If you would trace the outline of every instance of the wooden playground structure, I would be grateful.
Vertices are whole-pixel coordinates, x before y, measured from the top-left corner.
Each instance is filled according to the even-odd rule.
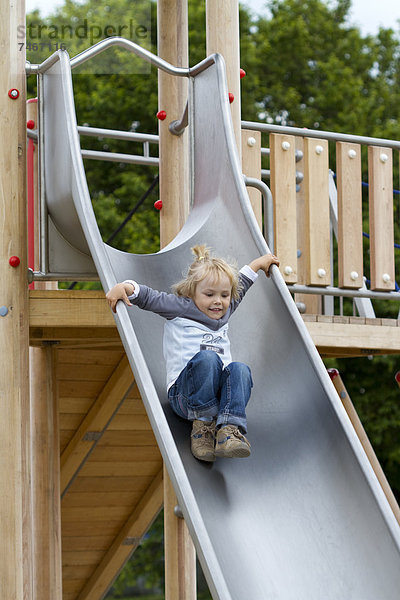
[[[26,174],[26,110],[25,57],[16,44],[17,26],[25,21],[25,1],[12,3],[1,0],[1,161],[1,345],[1,491],[0,598],[15,600],[100,600],[164,504],[165,513],[166,600],[192,600],[196,599],[195,551],[185,524],[176,514],[177,501],[103,292],[58,290],[53,283],[35,283],[35,289],[28,290]],[[400,353],[400,320],[338,314],[322,309],[321,294],[333,281],[330,210],[329,139],[307,135],[307,130],[289,132],[269,131],[270,181],[274,207],[274,251],[280,257],[282,274],[304,308],[304,320],[321,356],[353,356]],[[181,117],[187,97],[186,83],[159,72],[159,107],[169,115],[159,128],[161,220],[161,245],[166,245],[181,228],[188,213],[188,185],[187,136],[175,137],[168,130],[168,122]],[[362,145],[343,136],[336,140],[337,246],[338,288],[356,293],[364,284],[361,182]],[[400,144],[384,145],[372,140],[368,146],[371,291],[390,293],[395,289],[393,214],[393,152]],[[225,57],[229,89],[233,92],[232,117],[245,176],[258,179],[262,178],[261,159],[264,130],[241,125],[238,0],[207,1],[207,55],[218,51]],[[158,55],[177,66],[188,66],[187,2],[183,0],[158,0]],[[259,190],[248,188],[254,210],[262,228],[263,200]],[[305,177],[296,191],[296,170]],[[313,288],[310,295],[299,285]]]

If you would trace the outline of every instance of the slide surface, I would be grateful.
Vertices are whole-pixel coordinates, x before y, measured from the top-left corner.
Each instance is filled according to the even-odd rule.
[[[167,403],[162,345],[163,320],[159,316],[119,303],[116,321],[153,428],[214,598],[224,600],[398,600],[400,592],[400,530],[317,352],[277,268],[269,280],[262,273],[230,321],[230,333],[233,359],[248,363],[252,370],[254,386],[248,409],[249,436],[253,451],[250,459],[218,460],[212,464],[198,462],[190,453],[190,424],[175,417]],[[189,130],[193,170],[192,209],[186,225],[171,244],[155,255],[130,255],[103,244],[94,216],[81,157],[68,55],[60,50],[43,75],[44,114],[43,118],[45,186],[49,214],[62,236],[79,251],[92,256],[105,290],[128,277],[166,292],[181,276],[191,259],[190,247],[201,242],[210,245],[218,255],[235,258],[240,266],[269,250],[254,219],[243,180],[231,124],[223,58],[216,54],[207,66],[190,73]]]

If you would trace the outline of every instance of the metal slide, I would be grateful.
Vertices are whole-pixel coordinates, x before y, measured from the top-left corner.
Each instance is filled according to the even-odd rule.
[[[213,464],[201,463],[190,454],[190,424],[177,418],[167,404],[162,346],[163,318],[119,303],[116,321],[133,371],[214,599],[265,600],[398,600],[400,596],[400,530],[311,339],[280,274],[274,266],[271,279],[260,276],[233,317],[230,326],[233,357],[250,365],[255,385],[248,408],[249,437],[253,450],[250,459],[218,460]],[[217,54],[182,74],[189,77],[189,121],[191,148],[193,206],[188,221],[173,243],[155,255],[130,255],[103,244],[93,212],[85,176],[77,128],[68,54],[60,51],[39,67],[43,75],[43,117],[45,189],[48,208],[55,225],[70,244],[93,258],[105,291],[121,279],[132,278],[167,292],[191,261],[191,246],[207,242],[219,255],[236,258],[240,266],[268,250],[251,210],[242,175],[232,129],[223,58]]]

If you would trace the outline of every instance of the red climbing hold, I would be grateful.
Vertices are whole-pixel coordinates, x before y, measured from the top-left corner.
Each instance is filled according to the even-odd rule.
[[[8,91],[8,96],[13,100],[18,98],[20,94],[18,89],[14,88],[13,88]]]
[[[161,210],[163,205],[163,204],[162,200],[158,200],[154,203],[154,207],[158,210]]]
[[[398,371],[395,376],[395,379],[397,383],[400,383],[400,371]]]
[[[335,368],[329,368],[328,371],[328,373],[331,379],[332,380],[339,375],[339,371]]]
[[[230,91],[228,94],[230,104],[231,103],[234,101],[234,96]]]
[[[167,114],[165,110],[159,110],[156,115],[158,119],[162,121],[166,119]]]
[[[246,75],[246,71],[244,69],[240,68],[240,79],[243,79]]]
[[[31,120],[28,120],[26,125],[28,129],[34,129],[35,125],[35,124],[34,120],[30,119]]]
[[[18,267],[20,263],[20,258],[17,256],[12,256],[9,258],[9,262],[10,266],[14,267]]]

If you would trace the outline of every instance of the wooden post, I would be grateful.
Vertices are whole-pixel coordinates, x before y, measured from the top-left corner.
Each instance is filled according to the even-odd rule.
[[[278,134],[270,134],[270,156],[271,188],[274,204],[274,233],[275,253],[279,258],[283,277],[287,283],[296,283],[297,279],[297,230],[296,207],[296,178],[295,155],[295,138],[291,136]]]
[[[336,146],[338,210],[338,271],[339,287],[350,288],[361,288],[363,284],[363,249],[362,226],[362,201],[361,178],[361,147],[357,144],[338,142]]]
[[[60,455],[57,399],[53,385],[54,375],[54,359],[52,346],[30,349],[32,435],[32,484],[33,506],[33,600],[62,600],[61,534],[60,483]]]
[[[187,132],[178,138],[168,131],[168,123],[181,117],[187,100],[187,83],[185,79],[170,76],[159,71],[159,109],[167,112],[167,118],[160,122],[159,133],[160,171],[160,196],[163,202],[160,224],[160,242],[162,247],[168,244],[177,234],[185,222],[189,209],[188,152]],[[164,516],[165,538],[165,600],[196,600],[196,563],[194,546],[185,522],[177,517],[174,512],[177,501],[166,469],[164,467]],[[187,0],[158,0],[158,55],[176,66],[184,67],[188,66],[188,31]]]
[[[195,569],[196,561],[196,555],[194,546],[183,518],[179,518],[175,513],[175,508],[178,504],[174,490],[166,469],[164,464],[164,517],[165,551],[166,595],[166,600],[194,600],[197,598]]]
[[[0,433],[0,598],[14,600],[30,600],[32,596],[31,501],[29,476],[30,465],[28,351],[29,346],[26,223],[26,108],[25,49],[19,46],[18,32],[25,23],[25,0],[13,2],[0,0],[1,13],[0,36],[1,49],[0,56],[0,157],[0,249],[1,312],[0,321],[0,388],[1,408]],[[17,256],[21,262],[10,267],[10,256]]]
[[[377,478],[396,518],[400,525],[400,509],[384,473],[357,413],[348,394],[340,375],[337,369],[328,369],[328,372],[352,424]]]
[[[60,483],[60,460],[57,398],[53,387],[54,369],[54,353],[50,346],[43,347],[31,347],[29,351],[30,367],[31,446],[31,462],[33,534],[33,600],[62,600],[61,532]],[[33,197],[28,199],[34,202],[29,212],[31,221],[28,228],[28,236],[34,236],[29,240],[31,259],[34,263],[30,265],[36,271],[39,267],[39,228],[37,153],[35,148],[33,164],[28,169],[33,167],[33,172],[28,174],[28,179],[34,184],[28,195]],[[37,103],[34,99],[27,102],[27,119],[34,121],[36,128],[38,123]],[[57,282],[36,282],[36,289],[57,289]]]
[[[386,148],[369,146],[368,151],[369,189],[370,248],[371,278],[371,289],[375,290],[388,291],[395,289],[394,246],[393,201],[392,158],[392,149]]]
[[[161,247],[166,246],[177,234],[185,222],[189,211],[188,154],[188,136],[187,131],[180,136],[175,136],[169,132],[168,127],[170,122],[181,118],[187,101],[187,82],[186,78],[172,76],[159,70],[158,83],[159,110],[164,110],[167,115],[166,119],[159,122],[159,147],[160,163],[159,167],[160,185],[160,198],[163,202],[163,206],[160,212],[160,241]],[[158,55],[177,67],[188,67],[188,29],[187,0],[159,0],[157,7],[158,33]]]
[[[239,10],[238,0],[206,0],[206,54],[219,53],[223,55],[226,65],[228,92],[233,94],[234,100],[231,104],[232,119],[239,156],[241,156],[241,111],[240,88],[240,65]]]
[[[305,138],[304,147],[305,177],[304,181],[308,239],[308,272],[307,281],[308,285],[322,286],[331,285],[330,245],[329,185],[328,142],[324,140]]]

